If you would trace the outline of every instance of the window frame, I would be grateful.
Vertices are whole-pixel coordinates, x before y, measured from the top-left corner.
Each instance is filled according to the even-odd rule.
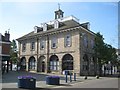
[[[55,37],[51,39],[51,48],[53,49],[57,48],[58,38],[56,37],[55,39]],[[55,45],[55,46],[54,47],[54,45]]]
[[[54,29],[60,28],[59,27],[59,22],[60,21],[56,20],[54,22]]]
[[[67,35],[66,35],[64,39],[64,43],[65,47],[71,47],[72,45],[72,38],[70,34],[69,34]],[[69,37],[67,40],[68,35]]]
[[[35,70],[36,68],[36,62],[33,58],[29,63],[29,69],[31,70]]]
[[[36,42],[32,41],[30,47],[32,52],[33,51],[35,50],[35,43]],[[33,43],[34,43],[34,44],[33,45]]]
[[[45,49],[45,40],[40,40],[40,50],[41,50]],[[42,46],[43,46],[43,47],[42,48]]]
[[[26,50],[26,43],[23,43],[22,46],[22,52],[25,52]]]
[[[50,70],[53,71],[58,71],[59,69],[59,61],[57,60],[51,60],[50,63]]]
[[[90,44],[91,42],[91,47],[93,50],[94,46],[94,40],[92,38]]]
[[[84,42],[83,40],[84,44],[84,45],[87,49],[88,47],[88,38],[85,34],[84,38]]]

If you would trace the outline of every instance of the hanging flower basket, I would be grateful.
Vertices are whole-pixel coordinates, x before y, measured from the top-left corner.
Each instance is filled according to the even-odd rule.
[[[21,88],[35,88],[36,86],[36,78],[32,76],[18,76],[18,87]]]
[[[46,84],[53,85],[59,85],[60,83],[60,77],[58,76],[46,76]]]

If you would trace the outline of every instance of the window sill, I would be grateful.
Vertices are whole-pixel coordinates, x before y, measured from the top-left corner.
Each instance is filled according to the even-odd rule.
[[[31,49],[33,50],[29,50],[31,51],[35,51],[35,49]]]
[[[51,49],[56,49],[58,47],[51,47]]]
[[[45,48],[40,48],[40,50],[45,50]]]

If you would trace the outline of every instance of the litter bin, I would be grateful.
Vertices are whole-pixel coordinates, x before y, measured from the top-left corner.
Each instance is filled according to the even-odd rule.
[[[25,77],[21,76],[23,77],[18,77],[18,88],[36,88],[36,79],[32,77],[27,77],[29,76]]]
[[[59,85],[60,83],[60,77],[58,76],[46,76],[46,84],[53,85]]]

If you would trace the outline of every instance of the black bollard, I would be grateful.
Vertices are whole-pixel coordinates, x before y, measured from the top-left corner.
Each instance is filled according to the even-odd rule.
[[[76,81],[76,73],[74,73],[74,81]]]
[[[65,70],[66,79],[65,77],[65,81],[67,84],[67,74],[68,74]]]
[[[70,82],[72,82],[72,73],[70,73]]]

